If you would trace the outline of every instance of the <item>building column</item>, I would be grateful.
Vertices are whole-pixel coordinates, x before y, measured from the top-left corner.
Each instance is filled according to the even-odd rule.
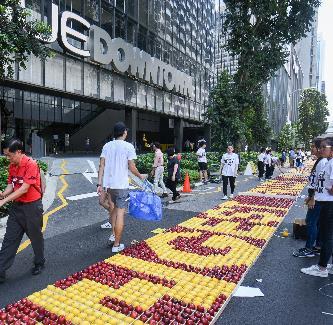
[[[174,141],[176,149],[180,152],[182,151],[183,147],[183,137],[184,121],[181,119],[175,119],[174,122],[174,137],[175,141]]]
[[[127,140],[133,144],[136,148],[136,144],[137,138],[136,139],[137,132],[137,124],[138,114],[137,110],[133,109],[129,110],[126,110],[125,115],[125,123],[126,125],[129,129]]]
[[[211,147],[211,126],[207,124],[205,124],[203,125],[204,131],[204,138],[206,141],[206,151],[210,151]]]

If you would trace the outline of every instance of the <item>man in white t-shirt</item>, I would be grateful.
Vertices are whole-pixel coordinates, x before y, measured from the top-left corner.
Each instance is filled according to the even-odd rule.
[[[227,194],[227,190],[228,182],[229,182],[231,190],[230,198],[234,198],[235,182],[238,170],[239,163],[239,159],[237,154],[233,153],[234,149],[232,145],[229,145],[227,149],[227,153],[224,154],[221,160],[220,173],[222,174],[223,188],[223,193],[224,195],[222,199],[227,201],[228,197]]]
[[[302,268],[301,272],[309,275],[321,277],[328,277],[328,274],[333,274],[333,262],[329,263],[330,259],[332,262],[333,246],[333,158],[333,138],[328,138],[323,141],[320,148],[322,157],[330,159],[319,173],[317,177],[317,184],[315,190],[315,201],[320,202],[320,209],[319,226],[321,245],[319,263],[307,268]]]
[[[111,216],[112,232],[109,241],[114,242],[112,249],[112,252],[121,252],[124,248],[124,244],[120,243],[121,238],[124,226],[124,217],[128,203],[129,185],[129,179],[128,170],[141,179],[145,177],[139,173],[135,165],[134,161],[137,157],[133,145],[125,141],[128,131],[124,123],[120,122],[117,122],[114,127],[114,134],[115,140],[105,144],[102,150],[98,178],[97,191],[99,195],[103,192],[103,187],[107,189],[110,206],[114,205],[113,209],[110,212]]]
[[[208,171],[207,163],[206,150],[205,152],[206,145],[206,141],[203,139],[198,142],[199,148],[196,153],[198,159],[198,163],[199,169],[200,180],[202,180],[204,184],[207,184],[208,182],[208,176],[207,169]]]

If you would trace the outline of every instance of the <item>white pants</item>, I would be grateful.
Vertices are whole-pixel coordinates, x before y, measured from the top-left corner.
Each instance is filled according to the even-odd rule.
[[[163,191],[163,193],[167,193],[167,190],[163,180],[164,167],[162,166],[160,166],[155,169],[154,182],[154,188],[155,192],[158,192],[158,185],[159,183]]]

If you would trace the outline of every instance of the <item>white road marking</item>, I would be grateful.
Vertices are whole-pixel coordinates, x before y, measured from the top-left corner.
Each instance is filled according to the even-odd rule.
[[[92,172],[88,172],[88,168],[84,173],[81,174],[92,184],[93,184],[92,178],[97,178],[98,176],[97,170],[93,161],[89,160],[87,160],[87,161],[89,165],[92,170]]]
[[[65,198],[70,201],[75,201],[84,199],[94,197],[98,197],[98,196],[97,192],[89,192],[91,193],[87,193],[71,196]],[[131,189],[135,189],[135,187],[131,186],[129,187],[130,191]]]

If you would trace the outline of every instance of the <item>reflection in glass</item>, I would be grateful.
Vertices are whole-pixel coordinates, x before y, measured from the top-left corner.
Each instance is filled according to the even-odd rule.
[[[42,64],[40,59],[31,54],[28,59],[26,63],[26,69],[20,68],[19,75],[19,80],[31,83],[33,84],[37,84],[42,85]]]
[[[126,29],[125,20],[126,22],[124,15],[121,13],[117,11],[115,13],[115,35],[116,39],[117,37],[125,39],[126,33]]]
[[[154,88],[153,88],[149,86],[147,86],[147,108],[151,110],[154,110],[155,108],[155,93]]]
[[[163,111],[163,92],[157,89],[155,91],[156,107],[156,111],[161,112]]]
[[[137,87],[137,86],[136,82],[130,79],[127,79],[126,82],[126,103],[127,105],[136,106]]]
[[[117,76],[114,76],[114,81],[113,85],[114,91],[114,101],[117,102],[124,102],[125,100],[125,86],[124,81],[121,77]]]
[[[112,101],[112,76],[110,72],[106,70],[101,70],[100,73],[100,98],[105,100]]]
[[[64,65],[63,58],[60,54],[55,54],[55,56],[51,58],[47,59],[45,66],[45,86],[62,90],[64,89],[64,82],[63,78],[64,72]]]
[[[146,86],[144,84],[140,83],[138,83],[137,101],[137,106],[142,108],[146,108]]]
[[[66,61],[66,90],[73,93],[82,94],[82,62],[78,60],[70,59],[72,58],[67,58]]]
[[[136,20],[137,20],[138,12],[138,0],[127,0],[126,5],[127,6],[126,8],[127,14]]]
[[[137,34],[137,23],[134,21],[128,18],[127,21],[127,41],[135,46],[136,46]]]
[[[101,13],[101,28],[108,32],[108,33],[112,38],[113,36],[113,12],[104,8],[102,8]]]
[[[85,95],[98,98],[98,94],[97,77],[97,68],[93,65],[85,63],[84,68],[84,93]]]
[[[96,22],[100,21],[99,20],[99,0],[86,0],[84,1],[85,5],[85,10],[86,18],[87,18]]]
[[[148,26],[148,0],[140,0],[139,13],[139,23],[143,25]]]

